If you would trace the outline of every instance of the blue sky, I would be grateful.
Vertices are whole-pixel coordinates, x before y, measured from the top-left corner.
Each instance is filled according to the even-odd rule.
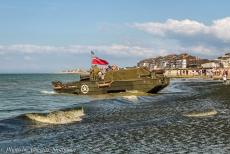
[[[195,0],[191,1],[177,0],[93,0],[0,0],[0,73],[47,72],[57,72],[66,69],[71,69],[79,67],[88,68],[90,65],[90,50],[96,50],[96,55],[107,60],[112,64],[117,64],[120,66],[133,66],[140,60],[144,58],[177,53],[187,52],[200,57],[215,58],[230,50],[230,2],[226,0]]]

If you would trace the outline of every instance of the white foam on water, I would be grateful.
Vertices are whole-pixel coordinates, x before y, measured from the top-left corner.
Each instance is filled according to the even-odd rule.
[[[37,122],[49,124],[66,124],[75,122],[80,121],[81,121],[83,116],[85,115],[84,112],[83,108],[79,109],[75,109],[64,111],[56,111],[48,113],[31,113],[25,114],[25,118],[26,117],[31,120]]]
[[[131,101],[137,101],[140,99],[137,97],[142,96],[147,96],[151,95],[143,92],[137,91],[127,91],[129,92],[114,93],[102,94],[98,95],[94,95],[88,96],[94,99],[92,100],[97,100],[112,99],[116,99],[121,100],[123,99]]]
[[[50,95],[54,94],[58,94],[54,91],[50,91],[42,90],[41,93],[46,94],[50,94]]]
[[[185,113],[184,112],[183,116],[190,117],[202,117],[213,116],[217,114],[218,112],[216,110],[212,109],[211,110],[201,111],[196,111]]]
[[[136,103],[138,103],[139,102],[138,97],[139,96],[131,95],[129,96],[122,96],[123,99]]]

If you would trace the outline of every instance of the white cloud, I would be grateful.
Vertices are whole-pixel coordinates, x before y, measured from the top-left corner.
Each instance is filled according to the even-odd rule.
[[[32,57],[30,56],[24,56],[24,60],[27,61],[31,61],[32,59]]]
[[[230,17],[227,17],[225,18],[213,21],[213,25],[211,26],[210,27],[210,33],[215,35],[218,38],[224,41],[225,42],[230,42]]]
[[[192,51],[203,52],[203,54],[211,54],[213,50],[214,51],[216,49],[206,47],[201,45],[196,46],[190,47],[191,52]]]
[[[225,52],[229,50],[230,36],[230,17],[226,17],[226,18],[215,20],[209,25],[193,20],[186,19],[184,20],[179,20],[169,19],[165,22],[161,23],[159,22],[137,23],[131,25],[138,29],[154,35],[158,39],[158,43],[154,42],[148,43],[138,43],[138,39],[135,43],[130,43],[129,45],[125,44],[99,45],[78,45],[58,46],[46,45],[24,44],[0,45],[0,55],[5,56],[9,54],[23,54],[24,56],[30,56],[30,54],[90,54],[90,51],[93,50],[100,54],[104,54],[117,57],[152,57],[161,55],[165,55],[175,53],[187,52],[191,54],[209,56],[213,57],[217,55],[221,55]],[[145,38],[139,37],[139,42],[145,41]],[[24,59],[30,60],[28,57]]]
[[[172,33],[190,35],[194,35],[198,33],[206,31],[207,27],[203,24],[196,21],[193,21],[188,19],[179,21],[179,20],[168,19],[165,23],[152,22],[144,23],[135,23],[134,26],[135,27],[141,30],[145,31],[149,33],[158,35],[163,36],[167,35],[167,33]]]
[[[0,45],[0,55],[6,56],[10,55],[19,54],[23,55],[23,59],[27,61],[31,61],[32,59],[32,55],[37,54],[45,55],[46,54],[56,55],[57,54],[90,54],[91,49],[92,50],[96,51],[96,54],[102,54],[110,56],[119,57],[128,57],[126,58],[135,57],[139,57],[146,58],[158,56],[163,56],[168,54],[177,53],[182,53],[187,52],[191,54],[207,56],[214,56],[218,55],[217,48],[210,46],[206,46],[201,44],[199,45],[182,46],[179,44],[171,43],[173,44],[167,43],[164,43],[160,44],[156,44],[152,46],[147,47],[141,46],[116,44],[112,45],[81,45],[59,46],[37,45],[30,44],[26,44],[4,45]],[[226,48],[225,51],[227,50]]]
[[[77,54],[84,53],[89,54],[91,50],[96,50],[97,52],[109,55],[118,56],[141,56],[141,57],[152,54],[152,49],[138,46],[131,46],[115,44],[113,45],[80,45],[60,46],[53,46],[43,45],[23,44],[15,44],[13,45],[0,45],[0,53],[3,54],[9,54],[11,53],[16,54],[14,53],[23,54],[49,54],[49,53],[53,54],[60,53],[73,54]]]
[[[178,35],[187,37],[200,36],[204,35],[208,37],[212,37],[216,39],[218,39],[224,42],[230,42],[230,17],[226,17],[226,18],[215,20],[210,25],[206,25],[203,23],[193,20],[187,19],[183,20],[179,20],[169,19],[167,21],[163,23],[157,22],[137,23],[133,24],[133,27],[151,34],[153,34],[157,36],[165,37],[173,35],[175,37]]]
[[[213,59],[214,57],[214,59],[223,54],[224,54],[224,51],[218,51],[218,49],[214,47],[210,46],[200,45],[192,45],[194,46],[183,47],[182,46],[180,51],[186,51],[191,54],[197,56],[199,56],[203,58]]]

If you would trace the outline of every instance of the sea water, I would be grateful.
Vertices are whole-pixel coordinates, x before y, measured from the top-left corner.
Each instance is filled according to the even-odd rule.
[[[56,93],[52,90],[51,81],[57,80],[64,81],[72,81],[79,80],[79,75],[59,74],[8,74],[6,75],[0,75],[0,153],[70,153],[74,152],[79,153],[229,153],[230,149],[230,96],[230,86],[218,81],[207,81],[196,79],[176,80],[172,80],[170,85],[157,94],[153,95],[135,94],[135,93],[94,96],[79,96],[68,94],[60,94]]]

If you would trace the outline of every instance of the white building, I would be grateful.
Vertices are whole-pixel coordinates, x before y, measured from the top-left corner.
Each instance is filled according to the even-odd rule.
[[[225,58],[227,59],[221,59],[220,61],[223,67],[225,68],[229,68],[230,66],[230,58]]]
[[[221,65],[222,63],[223,68],[230,68],[230,53],[226,53],[225,55],[219,58]]]
[[[214,62],[209,62],[207,63],[201,64],[202,68],[219,68],[220,67],[220,63]]]
[[[187,68],[187,61],[188,60],[184,59],[182,61],[182,67],[183,69]]]

